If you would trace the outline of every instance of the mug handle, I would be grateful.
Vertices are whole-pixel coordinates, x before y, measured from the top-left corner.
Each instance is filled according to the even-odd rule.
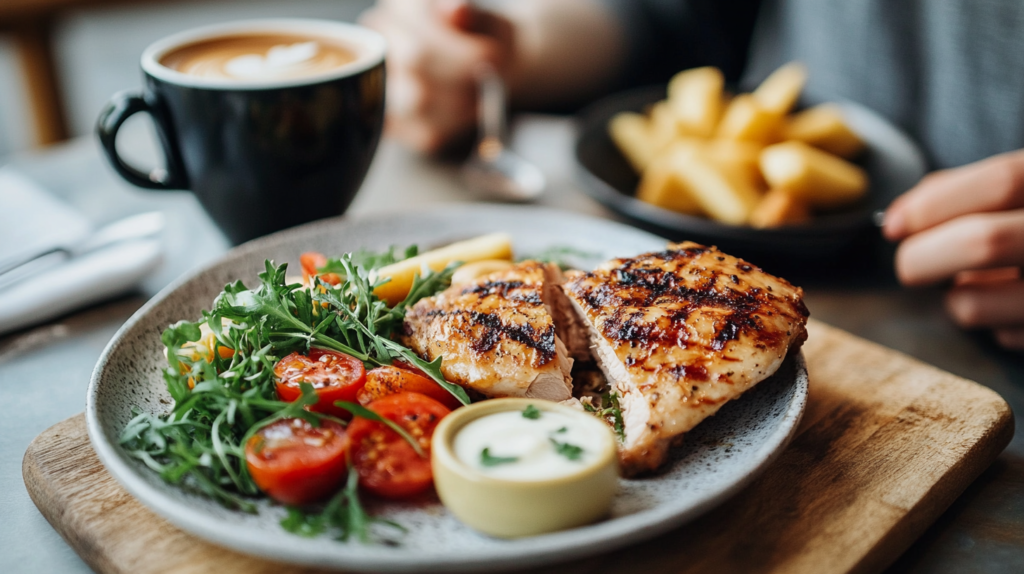
[[[157,190],[179,190],[188,188],[187,179],[180,162],[174,153],[160,114],[155,112],[153,105],[141,94],[127,91],[115,94],[107,104],[98,118],[96,129],[102,148],[112,166],[125,180],[139,187]],[[164,151],[166,170],[156,169],[146,173],[130,165],[119,156],[116,147],[116,136],[123,123],[136,112],[146,112],[152,117]]]

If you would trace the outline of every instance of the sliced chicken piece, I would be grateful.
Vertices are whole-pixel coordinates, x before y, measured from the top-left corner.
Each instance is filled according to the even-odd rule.
[[[576,362],[589,363],[593,360],[588,326],[575,310],[571,302],[560,287],[566,280],[559,267],[553,264],[546,264],[545,269],[546,280],[545,287],[545,301],[549,307],[555,323],[556,333],[559,338],[564,344],[571,358]]]
[[[461,285],[456,285],[433,297],[421,300],[408,311],[405,318],[403,343],[429,361],[442,355],[442,372],[447,380],[490,397],[528,397],[559,401],[570,399],[572,387],[570,372],[573,362],[557,332],[552,313],[552,300],[564,296],[552,281],[562,279],[556,265],[527,261]]]
[[[723,406],[775,372],[789,351],[795,351],[806,338],[807,311],[801,289],[756,267],[713,248],[690,242],[668,246],[665,251],[609,261],[590,273],[570,272],[563,289],[589,327],[596,360],[619,398],[626,436],[619,450],[623,472],[629,476],[655,469],[665,461],[669,446],[681,440],[683,435]]]

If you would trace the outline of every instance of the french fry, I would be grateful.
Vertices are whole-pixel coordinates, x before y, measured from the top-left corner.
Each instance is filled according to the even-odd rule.
[[[721,222],[737,225],[745,223],[761,198],[758,190],[743,177],[729,173],[722,169],[702,152],[681,151],[671,154],[669,162],[673,174],[705,213]]]
[[[754,97],[748,94],[734,96],[725,112],[717,129],[716,138],[749,141],[764,144],[768,144],[776,141],[783,123],[782,116],[763,108]]]
[[[796,197],[785,189],[776,188],[768,191],[751,214],[749,222],[752,227],[759,228],[769,228],[792,224],[803,223],[810,220],[811,214],[806,202]]]
[[[667,101],[661,101],[652,106],[650,112],[650,121],[652,137],[655,147],[659,152],[665,149],[685,133],[682,129],[679,121]]]
[[[760,164],[764,177],[772,187],[786,189],[795,196],[808,202],[811,207],[825,209],[837,208],[856,201],[865,194],[867,187],[867,177],[863,169],[843,159],[798,141],[789,141],[766,147],[761,153]]]
[[[693,215],[699,215],[703,213],[700,206],[673,171],[673,156],[680,153],[687,154],[697,153],[695,148],[684,143],[677,143],[658,157],[643,174],[637,192],[638,199],[656,206],[681,213]]]
[[[759,165],[760,154],[763,146],[757,143],[739,140],[714,139],[703,142],[701,148],[709,159],[714,162],[723,170],[741,175],[758,189],[767,189],[767,185],[761,173]]]
[[[822,104],[806,110],[792,116],[783,132],[784,139],[798,140],[823,150],[845,158],[853,157],[863,150],[865,144],[848,126],[844,120],[842,112],[837,106],[830,104]]]
[[[638,173],[642,173],[654,157],[658,151],[655,141],[652,136],[649,122],[647,118],[640,114],[629,112],[624,112],[615,115],[610,121],[608,127],[610,137],[632,166]]]
[[[807,71],[805,66],[798,62],[791,62],[780,67],[765,79],[751,94],[764,110],[782,117],[791,110],[798,100],[807,78]]]
[[[724,75],[715,67],[701,67],[680,72],[671,79],[668,88],[668,101],[684,135],[707,138],[713,134],[721,114],[724,82]]]
[[[511,237],[505,233],[496,233],[477,237],[469,240],[454,243],[378,269],[373,275],[378,278],[391,278],[388,282],[376,288],[374,293],[389,305],[394,305],[402,301],[408,294],[414,279],[425,266],[434,271],[440,271],[453,261],[469,262],[493,259],[512,260]]]

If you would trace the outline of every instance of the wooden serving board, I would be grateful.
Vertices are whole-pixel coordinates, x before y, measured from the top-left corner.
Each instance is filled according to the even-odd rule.
[[[992,390],[815,321],[805,348],[811,380],[808,407],[794,441],[759,479],[733,499],[696,521],[644,543],[592,558],[552,566],[541,571],[566,573],[601,572],[673,572],[814,573],[878,572],[895,560],[999,454],[1014,434],[1011,408]],[[135,500],[106,472],[89,445],[83,415],[74,416],[45,431],[30,444],[23,461],[23,475],[29,493],[44,516],[89,565],[100,573],[136,573],[177,572],[223,574],[313,572],[224,550],[174,528]]]

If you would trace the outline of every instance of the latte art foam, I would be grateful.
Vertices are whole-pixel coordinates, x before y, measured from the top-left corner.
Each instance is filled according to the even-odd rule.
[[[181,47],[169,53],[159,60],[162,65],[192,76],[208,78],[251,80],[270,80],[318,75],[336,69],[354,60],[354,55],[346,49],[324,40],[298,36],[272,35],[247,35],[217,38]]]

